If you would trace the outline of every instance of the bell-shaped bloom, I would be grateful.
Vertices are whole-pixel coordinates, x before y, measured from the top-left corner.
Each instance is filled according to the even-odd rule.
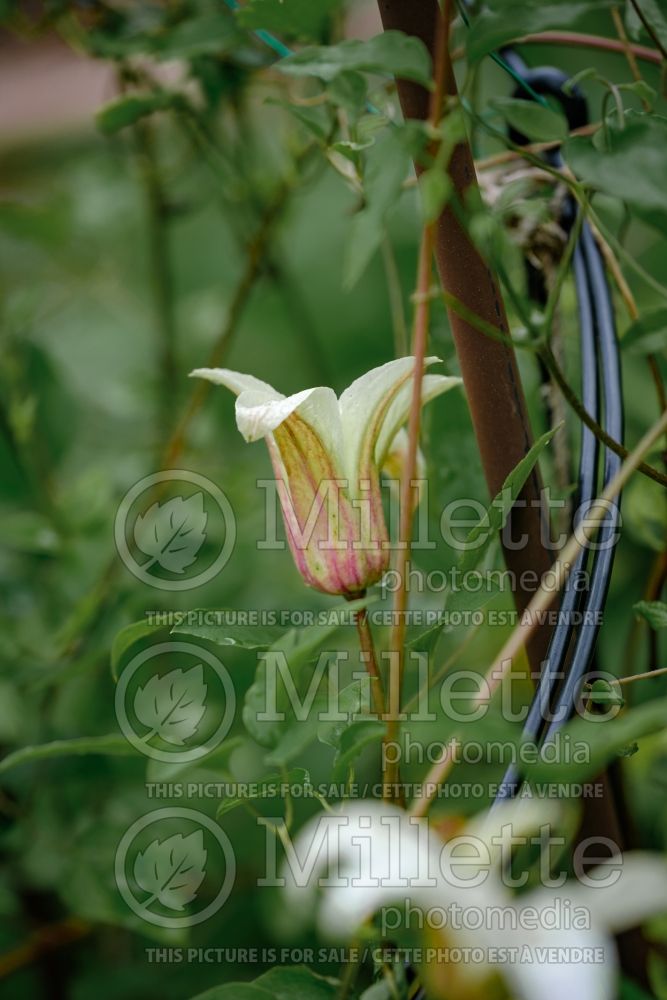
[[[352,383],[339,397],[328,387],[311,388],[286,397],[255,377],[225,369],[197,369],[191,374],[225,386],[236,394],[236,424],[246,441],[266,440],[274,470],[289,544],[300,573],[309,585],[325,593],[349,596],[358,594],[379,580],[390,564],[390,544],[381,500],[380,473],[393,442],[409,414],[415,359],[407,356],[375,368]],[[424,403],[459,383],[460,379],[431,374],[422,376],[422,399]],[[427,358],[426,366],[440,359]]]
[[[291,912],[308,919],[316,914],[320,931],[328,938],[353,938],[363,923],[384,906],[393,939],[397,932],[397,906],[403,902],[406,919],[413,928],[416,909],[424,916],[420,927],[435,953],[445,944],[454,957],[437,959],[423,969],[428,997],[452,1000],[478,1000],[497,995],[492,979],[500,973],[515,1000],[614,1000],[617,990],[617,958],[613,935],[667,909],[667,864],[664,858],[640,852],[617,855],[579,879],[563,879],[559,887],[539,887],[515,896],[504,882],[503,871],[513,848],[563,820],[558,804],[541,800],[516,800],[501,805],[467,823],[457,835],[444,842],[433,825],[398,808],[372,801],[358,801],[338,813],[319,814],[299,832],[282,872]]]

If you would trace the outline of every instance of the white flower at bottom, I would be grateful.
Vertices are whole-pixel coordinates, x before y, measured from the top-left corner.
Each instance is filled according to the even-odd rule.
[[[480,949],[485,956],[498,955],[497,961],[481,961],[457,969],[458,981],[474,986],[500,970],[516,1000],[612,1000],[616,992],[617,962],[614,934],[667,909],[667,862],[662,858],[638,852],[618,856],[587,873],[586,884],[573,879],[557,889],[539,888],[514,897],[503,883],[500,872],[501,844],[509,848],[513,838],[529,836],[558,816],[558,804],[523,800],[505,803],[469,823],[460,834],[445,843],[423,818],[418,821],[396,807],[362,800],[335,814],[321,814],[299,833],[294,846],[297,859],[310,855],[311,866],[306,882],[298,883],[291,863],[285,866],[283,875],[292,906],[300,910],[316,903],[318,886],[322,893],[317,913],[318,927],[328,938],[349,935],[380,908],[406,899],[426,912],[456,909],[464,916],[456,926],[447,926],[445,932],[448,946]],[[558,927],[558,914],[586,913],[588,927],[574,926],[568,918]],[[465,914],[480,911],[484,919],[466,928]],[[322,834],[322,824],[330,824],[335,850]],[[612,885],[608,883],[612,867],[619,873]],[[320,878],[327,861],[330,869],[327,879]],[[312,854],[314,843],[319,847],[314,864]],[[456,1000],[456,992],[447,994],[447,1000]]]

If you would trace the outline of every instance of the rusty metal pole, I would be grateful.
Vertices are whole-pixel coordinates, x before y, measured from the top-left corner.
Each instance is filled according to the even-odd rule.
[[[525,455],[532,443],[532,434],[514,350],[511,346],[490,339],[452,310],[447,310],[488,489],[492,498],[499,492],[506,477]],[[435,253],[438,270],[444,289],[476,315],[506,334],[508,325],[498,280],[473,244],[452,207],[448,204],[436,224]],[[515,548],[504,547],[506,566],[516,577],[515,603],[520,613],[525,609],[535,589],[534,574],[540,576],[550,567],[551,559],[542,539],[542,527],[545,516],[541,503],[541,483],[536,469],[526,484],[511,515],[512,538],[525,538],[525,545]],[[378,0],[384,30],[397,29],[421,39],[433,54],[437,18],[441,15],[437,0]],[[464,139],[455,147],[448,169],[455,199],[460,203],[478,185],[470,144]],[[405,119],[427,120],[429,107],[429,92],[418,84],[399,79],[396,85]],[[542,625],[527,649],[533,673],[540,669],[548,644],[549,630]],[[457,95],[455,78],[451,72],[445,86],[448,97]]]

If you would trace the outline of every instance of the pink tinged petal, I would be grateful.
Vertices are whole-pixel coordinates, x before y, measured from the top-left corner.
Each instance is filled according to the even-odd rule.
[[[351,594],[360,592],[380,577],[386,568],[387,553],[381,544],[385,534],[376,539],[361,539],[358,512],[353,509],[347,495],[347,482],[341,479],[328,451],[311,425],[294,412],[274,433],[270,449],[277,478],[282,485],[279,491],[289,542],[297,565],[308,584],[330,594]]]
[[[310,585],[327,593],[355,594],[380,579],[389,564],[389,549],[377,470],[369,466],[367,481],[360,484],[358,470],[352,470],[352,491],[347,479],[339,403],[331,388],[317,387],[286,397],[254,377],[226,369],[198,369],[194,375],[225,386],[238,395],[236,406],[237,426],[247,442],[266,437],[279,486],[279,493],[288,537],[297,567]]]

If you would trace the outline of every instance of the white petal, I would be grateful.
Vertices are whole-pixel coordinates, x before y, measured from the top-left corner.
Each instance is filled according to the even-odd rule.
[[[342,394],[339,401],[346,461],[350,476],[359,475],[362,453],[369,441],[374,445],[383,423],[383,410],[390,405],[392,395],[396,392],[401,383],[407,380],[414,369],[415,359],[410,356],[393,360],[366,373],[352,383]],[[433,363],[438,358],[429,358],[425,364]]]
[[[272,433],[295,413],[311,426],[318,436],[336,468],[340,469],[341,433],[337,399],[332,389],[324,386],[302,391],[291,396],[272,400],[262,391],[245,391],[237,398],[236,407],[237,427],[247,442],[256,441]]]
[[[300,832],[295,843],[296,855],[303,860],[325,824],[330,832],[334,870],[346,884],[325,887],[319,915],[321,930],[328,935],[349,934],[383,903],[388,904],[404,896],[426,891],[441,896],[436,886],[428,890],[418,877],[435,867],[441,843],[433,838],[420,839],[417,826],[410,822],[406,812],[395,807],[375,802],[363,801],[349,805],[341,814],[320,815]],[[304,906],[304,896],[312,898],[328,859],[323,849],[312,871],[307,887],[297,888],[290,867],[284,870],[288,891],[297,907]],[[428,833],[428,827],[422,823],[422,829]]]
[[[510,837],[525,837],[537,833],[540,827],[546,824],[554,828],[562,817],[562,809],[556,801],[536,798],[518,798],[512,800],[500,802],[492,808],[477,815],[466,825],[465,833],[482,841],[488,848],[493,865],[501,860],[503,846],[508,850],[511,845]]]
[[[328,822],[333,849],[329,858],[324,846],[311,870],[307,885],[298,887],[289,866],[283,872],[292,906],[299,911],[311,904],[325,867],[345,884],[320,885],[323,893],[318,916],[318,924],[325,935],[335,937],[348,935],[382,906],[393,906],[405,900],[425,910],[435,907],[442,909],[455,905],[464,909],[474,907],[480,910],[509,903],[509,895],[491,874],[477,888],[461,884],[464,876],[450,877],[441,869],[443,842],[425,820],[417,821],[402,810],[382,803],[363,801],[349,805],[341,814],[320,815],[301,831],[294,846],[301,865],[324,828],[320,825]],[[477,942],[478,931],[470,932],[459,929],[457,939],[468,944]]]
[[[375,448],[375,459],[379,466],[384,463],[385,457],[399,429],[407,421],[410,411],[412,395],[412,380],[410,379],[399,390],[394,401],[391,405],[382,426]],[[422,380],[422,391],[421,398],[422,406],[452,388],[463,383],[459,377],[436,375],[425,375]]]
[[[662,856],[636,851],[610,858],[608,862],[593,869],[588,874],[588,879],[605,880],[600,885],[594,886],[577,883],[573,885],[571,896],[574,905],[586,907],[597,924],[614,934],[637,925],[656,914],[667,913],[667,863]],[[621,870],[618,880],[611,884],[615,865]]]
[[[617,957],[613,939],[594,926],[590,929],[551,930],[545,929],[533,932],[520,931],[504,937],[503,946],[520,948],[520,953],[516,961],[508,961],[504,966],[504,974],[516,1000],[613,1000],[617,990]],[[546,906],[551,894],[541,893],[527,894],[526,905]],[[583,949],[590,949],[587,961]],[[560,949],[555,953],[546,951],[551,948]]]
[[[198,377],[216,384],[222,385],[229,389],[237,395],[246,390],[263,391],[270,399],[283,399],[283,395],[268,384],[250,375],[223,368],[200,368],[192,371],[189,377]]]
[[[387,363],[366,373],[350,385],[342,394],[339,401],[343,431],[343,442],[346,465],[350,476],[368,473],[360,467],[369,459],[381,465],[385,454],[399,428],[405,421],[408,414],[415,360],[411,355]],[[423,384],[424,402],[458,382],[441,378],[436,383],[426,378]],[[437,357],[425,358],[425,367],[438,361]],[[402,400],[397,406],[396,399]]]

